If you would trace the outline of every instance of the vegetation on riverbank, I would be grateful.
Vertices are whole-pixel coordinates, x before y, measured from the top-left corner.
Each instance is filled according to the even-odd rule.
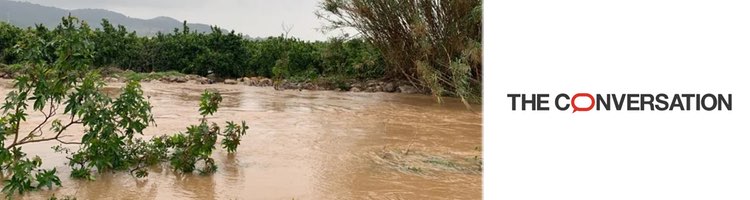
[[[212,33],[205,34],[192,31],[186,26],[181,30],[175,30],[171,33],[160,33],[153,37],[140,37],[121,26],[116,27],[105,20],[101,21],[102,29],[91,29],[85,22],[78,28],[85,35],[84,40],[91,47],[94,68],[115,67],[136,72],[166,72],[170,71],[207,76],[210,72],[221,78],[233,78],[253,76],[273,77],[277,79],[308,80],[320,78],[367,79],[381,78],[383,74],[381,57],[376,49],[363,39],[334,39],[324,42],[310,42],[284,36],[272,37],[262,40],[247,40],[235,32],[225,33],[215,26]],[[22,29],[0,22],[0,63],[11,64],[20,63],[20,54],[12,49],[22,38],[31,35],[41,38],[49,39],[61,36],[59,28],[51,29],[43,26],[27,29]],[[53,56],[55,52],[46,52]]]
[[[24,145],[50,141],[60,143],[52,149],[66,155],[67,163],[71,168],[70,177],[91,180],[96,178],[95,172],[128,171],[136,177],[144,177],[148,175],[147,167],[164,162],[169,162],[171,167],[177,172],[208,174],[215,172],[217,168],[211,156],[219,137],[223,137],[219,145],[230,153],[234,153],[248,127],[244,121],[240,123],[227,122],[223,130],[215,123],[209,123],[206,117],[215,114],[222,99],[219,93],[206,91],[201,97],[199,113],[203,116],[199,125],[190,125],[186,132],[156,137],[146,140],[140,137],[144,129],[155,123],[151,111],[151,104],[144,96],[138,81],[131,80],[121,89],[121,93],[115,98],[109,96],[101,89],[104,85],[100,71],[91,68],[94,58],[93,46],[88,40],[90,35],[84,24],[69,16],[54,30],[58,36],[49,38],[34,34],[26,34],[14,47],[22,67],[14,77],[14,89],[8,93],[2,106],[3,114],[0,118],[0,168],[4,181],[2,190],[9,199],[13,195],[62,185],[56,169],[41,169],[43,159],[37,156],[30,159],[22,149]],[[81,126],[83,131],[80,140],[72,141],[64,140],[62,136],[73,126]],[[44,116],[39,124],[27,123],[27,116],[34,113]],[[65,148],[63,144],[81,145],[74,148]]]
[[[141,37],[122,26],[116,26],[103,19],[100,29],[92,29],[84,22],[79,28],[84,42],[92,47],[92,65],[97,68],[114,67],[139,73],[162,72],[175,72],[205,76],[211,73],[221,78],[268,77],[278,82],[285,80],[292,82],[325,82],[336,85],[346,82],[373,80],[407,82],[418,91],[431,93],[440,99],[441,95],[461,97],[466,102],[481,102],[482,70],[482,11],[481,0],[399,1],[353,0],[323,0],[319,15],[330,22],[328,29],[355,28],[360,34],[352,38],[334,38],[327,41],[305,41],[284,35],[258,40],[249,40],[234,32],[223,32],[216,26],[211,33],[198,33],[185,26],[170,33],[160,33],[152,37]],[[20,52],[13,51],[15,45],[29,35],[45,39],[61,37],[59,26],[53,29],[42,26],[24,29],[0,22],[0,63],[15,64],[21,61]],[[52,57],[44,58],[48,61],[55,60],[54,45],[42,50]]]

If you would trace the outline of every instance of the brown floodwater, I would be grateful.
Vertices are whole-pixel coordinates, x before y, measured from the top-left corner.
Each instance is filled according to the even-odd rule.
[[[136,178],[125,172],[96,174],[96,181],[69,179],[70,171],[64,154],[54,152],[51,147],[58,142],[48,142],[24,145],[23,149],[31,156],[38,155],[44,159],[43,168],[56,167],[64,186],[23,195],[24,199],[45,199],[54,194],[59,197],[68,195],[83,199],[480,199],[482,190],[481,148],[482,134],[481,105],[472,105],[473,111],[469,111],[456,99],[447,98],[443,104],[438,104],[431,96],[387,93],[359,93],[324,91],[277,91],[272,88],[217,84],[201,85],[188,83],[172,84],[154,82],[142,84],[146,95],[150,97],[157,126],[146,128],[144,138],[184,131],[186,126],[199,123],[198,103],[201,92],[209,88],[218,90],[224,98],[219,111],[208,120],[222,124],[225,120],[246,121],[250,127],[235,155],[218,148],[213,155],[219,169],[214,175],[180,174],[172,171],[166,163],[152,167],[147,178]],[[74,141],[80,139],[82,128],[76,127],[66,132],[64,140]],[[12,88],[10,80],[1,80],[0,99]],[[42,115],[37,113],[30,115],[26,127],[42,121]],[[111,83],[105,90],[115,95],[123,83]],[[72,148],[76,145],[65,145]]]

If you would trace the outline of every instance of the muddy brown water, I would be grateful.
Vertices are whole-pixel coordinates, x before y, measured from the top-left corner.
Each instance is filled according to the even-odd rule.
[[[43,167],[56,167],[64,186],[23,195],[23,199],[45,199],[54,194],[59,197],[68,195],[83,199],[480,199],[482,188],[481,149],[481,105],[473,105],[474,112],[467,110],[458,100],[447,98],[443,104],[437,104],[431,96],[384,93],[358,93],[323,91],[276,91],[270,88],[217,84],[209,85],[155,83],[143,83],[144,94],[150,97],[157,126],[146,128],[144,138],[184,131],[188,125],[199,122],[198,103],[201,92],[209,88],[220,91],[224,99],[218,112],[208,120],[222,124],[225,120],[247,121],[250,128],[248,134],[244,136],[236,154],[229,154],[219,147],[213,155],[218,165],[218,172],[212,175],[182,174],[173,172],[166,163],[152,167],[147,178],[138,179],[125,172],[96,174],[96,181],[76,180],[69,178],[70,171],[64,154],[54,152],[51,148],[57,142],[48,142],[24,145],[23,149],[31,155],[38,155],[44,159]],[[79,140],[83,128],[77,127],[66,132],[64,139],[72,141]],[[11,80],[1,80],[0,98],[12,89]],[[119,83],[111,83],[104,90],[115,95],[123,85]],[[39,113],[29,116],[29,124],[41,122],[42,117]]]

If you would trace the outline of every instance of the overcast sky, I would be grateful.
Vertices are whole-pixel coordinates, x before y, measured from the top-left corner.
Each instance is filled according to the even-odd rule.
[[[324,22],[318,19],[314,13],[318,8],[319,0],[190,0],[24,0],[33,3],[67,9],[96,8],[105,9],[121,13],[131,17],[148,19],[160,16],[172,17],[180,21],[185,20],[192,23],[201,23],[218,26],[228,30],[234,30],[253,37],[279,36],[283,32],[282,23],[292,27],[290,35],[306,40],[324,40],[331,36],[339,35],[339,31],[325,35],[318,30]]]

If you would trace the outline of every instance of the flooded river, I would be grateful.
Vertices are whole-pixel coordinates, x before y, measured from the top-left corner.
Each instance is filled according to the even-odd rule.
[[[218,172],[208,176],[193,174],[181,175],[170,170],[168,164],[152,167],[148,178],[138,179],[125,172],[97,174],[95,182],[69,179],[70,170],[63,155],[50,149],[56,141],[22,146],[28,154],[41,156],[45,162],[43,167],[56,167],[64,186],[25,195],[25,199],[44,199],[53,194],[59,197],[69,195],[82,199],[480,199],[482,188],[481,154],[482,128],[481,106],[475,104],[470,112],[457,100],[448,98],[444,104],[438,104],[429,96],[388,93],[359,93],[324,91],[276,91],[270,88],[217,84],[209,85],[155,83],[142,83],[145,94],[150,97],[157,126],[146,128],[143,138],[184,131],[186,126],[199,123],[198,102],[203,89],[211,88],[219,90],[224,98],[219,111],[208,120],[222,124],[225,120],[247,121],[250,128],[241,143],[236,154],[229,154],[219,147],[212,156],[217,160]],[[82,128],[78,127],[67,132],[65,140],[79,140]],[[0,80],[2,98],[11,89],[10,80]],[[114,83],[107,87],[108,92],[116,92],[123,84]],[[41,114],[30,115],[30,123],[41,121]]]

